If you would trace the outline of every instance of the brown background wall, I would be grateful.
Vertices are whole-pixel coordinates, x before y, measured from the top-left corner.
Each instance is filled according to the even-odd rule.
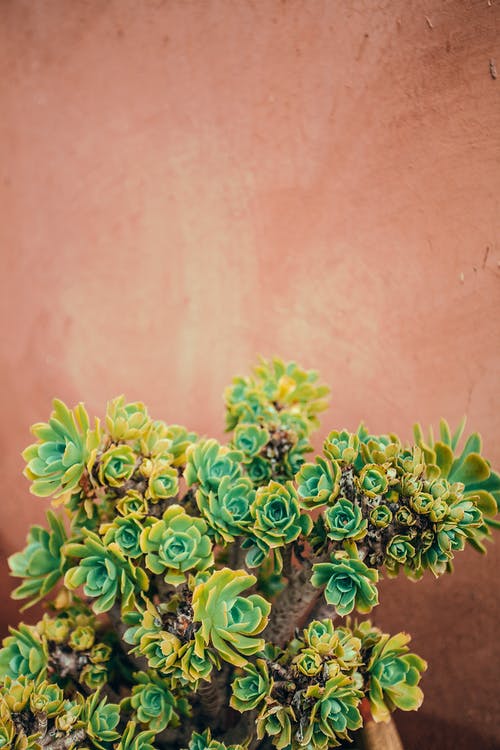
[[[1,545],[4,556],[21,546],[29,524],[42,518],[45,502],[29,498],[19,453],[29,440],[28,425],[48,416],[54,394],[72,403],[83,399],[93,413],[102,414],[106,399],[121,392],[147,401],[154,415],[222,437],[221,390],[233,374],[246,370],[258,352],[292,358],[319,370],[333,388],[333,403],[321,435],[334,426],[354,428],[363,417],[373,431],[394,430],[409,438],[413,420],[435,424],[442,414],[455,423],[467,413],[470,427],[483,432],[487,454],[499,466],[499,240],[500,82],[491,75],[489,59],[500,59],[500,6],[498,1],[237,0],[198,1],[2,0],[0,7],[1,116],[0,121],[0,238],[5,261],[0,315],[5,327],[1,391],[3,482]],[[389,628],[406,628],[414,634],[414,648],[430,661],[421,713],[398,718],[407,748],[498,748],[498,545],[482,560],[471,551],[458,557],[455,576],[440,580],[384,582],[375,621]],[[3,604],[3,625],[18,618],[14,607]],[[3,592],[11,586],[3,565]]]

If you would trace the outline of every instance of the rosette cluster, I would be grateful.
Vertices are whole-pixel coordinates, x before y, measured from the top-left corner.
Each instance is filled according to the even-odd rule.
[[[294,639],[285,650],[270,647],[237,675],[232,684],[231,706],[241,712],[258,710],[256,724],[259,739],[268,735],[277,749],[311,747],[319,749],[337,746],[350,739],[349,733],[359,728],[362,722],[359,706],[364,694],[377,703],[376,720],[386,720],[395,706],[408,710],[422,698],[417,683],[426,664],[414,654],[410,654],[405,644],[409,639],[403,633],[391,639],[365,622],[359,628],[341,627],[335,628],[331,620],[314,621],[304,630],[301,638]],[[378,687],[377,679],[382,680],[383,688]]]
[[[259,635],[266,627],[271,604],[258,594],[242,596],[242,592],[254,585],[257,579],[241,570],[224,569],[190,579],[190,583],[169,599],[166,604],[157,606],[152,601],[146,601],[143,611],[128,614],[127,621],[130,626],[125,634],[125,640],[133,646],[133,650],[147,658],[150,667],[169,677],[174,684],[187,685],[196,688],[200,680],[209,678],[214,665],[220,667],[221,660],[240,666],[247,663],[247,658],[264,647],[264,641]]]
[[[314,552],[330,553],[330,560],[314,565],[313,584],[324,588],[325,598],[342,616],[352,611],[369,612],[378,601],[376,590],[379,569],[384,568],[390,577],[402,570],[410,578],[418,580],[428,568],[436,576],[451,570],[453,555],[468,543],[484,552],[483,540],[490,535],[489,527],[494,526],[500,480],[480,453],[481,446],[476,435],[469,437],[460,456],[452,457],[461,433],[451,436],[444,421],[441,426],[442,438],[430,448],[417,433],[418,444],[409,448],[403,446],[395,435],[371,437],[362,426],[355,435],[346,431],[330,433],[324,444],[324,454],[313,463],[303,464],[296,477],[297,492],[305,506],[322,510],[315,523],[312,541]]]
[[[277,358],[268,361],[263,358],[250,376],[234,378],[232,385],[227,388],[225,394],[227,430],[233,431],[232,445],[243,454],[246,472],[256,486],[267,483],[271,479],[285,480],[292,478],[304,460],[304,453],[310,450],[309,436],[318,425],[317,415],[328,406],[329,387],[318,383],[318,373],[304,370],[294,362],[286,363]]]
[[[315,372],[275,359],[261,361],[249,376],[236,378],[226,391],[227,445],[151,418],[143,402],[128,403],[122,395],[109,403],[103,421],[90,419],[82,403],[71,409],[56,399],[50,419],[32,428],[36,441],[23,452],[32,493],[63,507],[63,514],[47,511],[47,527],[32,526],[24,549],[8,558],[12,574],[22,580],[12,596],[33,605],[51,593],[54,598],[40,622],[12,629],[0,650],[0,750],[159,750],[189,746],[189,750],[242,750],[255,738],[237,735],[250,727],[246,719],[222,740],[228,727],[227,700],[239,712],[255,712],[254,734],[283,750],[325,750],[345,742],[361,725],[360,701],[365,698],[376,721],[385,721],[394,709],[415,710],[423,701],[419,682],[426,663],[408,650],[408,635],[391,636],[366,623],[334,627],[331,620],[314,619],[310,612],[326,612],[317,599],[322,591],[332,614],[368,613],[378,602],[377,584],[382,572],[419,579],[428,568],[437,576],[451,569],[454,554],[468,544],[484,552],[500,502],[500,478],[483,457],[480,436],[472,434],[459,449],[463,424],[453,435],[442,421],[438,440],[416,428],[416,445],[405,445],[394,435],[371,436],[365,429],[329,433],[320,456],[306,463],[309,441],[328,393]],[[299,634],[308,617],[313,621]]]
[[[112,634],[106,633],[89,609],[79,603],[51,617],[47,614],[34,626],[20,624],[18,629],[11,629],[11,635],[4,639],[3,647],[0,651],[0,673],[15,681],[24,676],[34,681],[47,679],[54,675],[62,680],[61,684],[75,684],[84,689],[96,690],[102,687],[110,681],[113,654],[115,649],[116,639]]]
[[[120,717],[119,706],[108,702],[105,697],[101,697],[98,691],[86,698],[80,693],[76,693],[68,700],[61,688],[46,681],[31,681],[24,677],[14,680],[7,676],[0,688],[0,739],[2,748],[17,750],[39,750],[48,744],[55,743],[62,747],[86,746],[100,750],[108,750],[120,735],[116,730]]]

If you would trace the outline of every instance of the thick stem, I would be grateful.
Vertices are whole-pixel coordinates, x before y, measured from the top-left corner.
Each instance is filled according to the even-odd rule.
[[[82,727],[74,731],[67,734],[54,740],[50,741],[50,738],[47,734],[41,743],[45,750],[68,750],[72,747],[81,744],[86,738],[86,732]]]
[[[65,651],[61,648],[58,645],[50,655],[50,668],[60,677],[71,677],[74,681],[79,681],[80,674],[83,668],[89,663],[89,659],[85,654],[74,651]]]
[[[321,557],[305,559],[301,568],[291,574],[288,585],[277,597],[273,604],[270,621],[263,635],[264,639],[283,647],[293,635],[294,629],[303,625],[312,609],[323,592],[311,584],[311,572],[314,564],[329,560],[329,553],[325,552]]]
[[[130,653],[128,644],[123,640],[123,636],[127,628],[121,617],[121,607],[119,602],[115,602],[112,608],[107,612],[112,625],[119,638],[120,647],[125,656],[137,670],[142,671],[149,669],[147,661],[144,657]]]
[[[229,567],[234,570],[238,570],[243,569],[247,570],[245,563],[246,550],[242,549],[240,540],[237,538],[231,546],[228,563]]]
[[[319,598],[308,615],[307,619],[303,624],[304,626],[315,620],[322,620],[329,619],[333,621],[337,620],[340,617],[334,607],[325,602],[323,598]]]
[[[292,545],[287,545],[284,550],[283,555],[283,569],[282,573],[285,578],[290,579],[293,571],[292,562]]]

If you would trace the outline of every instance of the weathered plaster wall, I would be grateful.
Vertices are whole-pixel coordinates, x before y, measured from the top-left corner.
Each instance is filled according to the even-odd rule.
[[[484,436],[487,454],[499,465],[499,241],[500,81],[493,78],[489,59],[500,61],[499,0],[394,0],[390,3],[358,0],[199,0],[195,1],[3,0],[0,6],[1,115],[0,120],[0,235],[4,262],[1,318],[4,325],[1,404],[3,482],[0,542],[4,555],[21,545],[29,523],[42,518],[45,502],[29,498],[20,456],[31,423],[47,417],[54,394],[72,403],[82,400],[99,415],[107,398],[121,392],[146,400],[155,415],[222,437],[221,390],[234,373],[245,371],[258,352],[292,358],[319,370],[333,388],[333,404],[323,424],[354,428],[363,417],[373,431],[395,430],[408,438],[414,419],[434,425],[442,414],[455,424],[464,412]],[[385,582],[376,620],[389,628],[406,627],[431,666],[424,683],[427,699],[420,714],[398,718],[408,748],[492,748],[498,745],[498,579],[499,545],[484,560],[468,552],[459,557],[455,577],[416,585],[405,581]],[[14,608],[3,604],[3,624],[18,619]],[[3,565],[3,591],[11,586]]]

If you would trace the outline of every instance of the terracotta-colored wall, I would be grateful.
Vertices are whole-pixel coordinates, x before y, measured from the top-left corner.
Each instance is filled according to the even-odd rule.
[[[1,318],[4,324],[1,404],[3,479],[1,542],[4,555],[20,547],[29,524],[42,518],[45,502],[30,498],[20,456],[31,423],[47,417],[54,394],[72,403],[83,399],[92,412],[102,414],[106,399],[118,393],[146,400],[155,415],[221,438],[223,421],[221,391],[234,373],[245,371],[258,353],[281,355],[319,369],[334,391],[322,433],[335,426],[354,428],[363,417],[373,431],[394,430],[409,438],[413,420],[435,424],[442,414],[455,424],[464,412],[484,436],[487,455],[499,465],[499,236],[500,84],[489,61],[500,60],[499,0],[395,0],[390,3],[356,0],[197,0],[193,1],[3,0],[0,7],[1,116],[0,121],[0,231],[4,262]],[[498,748],[498,544],[484,560],[469,551],[459,556],[454,577],[414,584],[405,580],[384,583],[376,620],[384,626],[412,631],[416,650],[430,660],[422,712],[398,718],[408,748]],[[2,605],[2,621],[17,620],[15,608]],[[3,591],[11,587],[3,566]]]

